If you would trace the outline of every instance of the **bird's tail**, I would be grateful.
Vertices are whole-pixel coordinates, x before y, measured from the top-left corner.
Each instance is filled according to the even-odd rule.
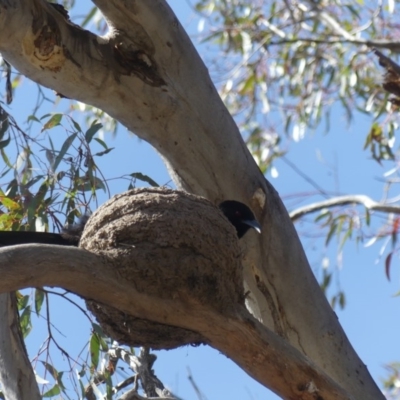
[[[33,243],[42,244],[61,245],[68,246],[78,246],[79,242],[79,237],[69,235],[52,233],[42,232],[18,231],[0,231],[0,247],[16,245]]]
[[[79,246],[79,240],[89,216],[85,215],[80,219],[79,223],[75,224],[63,229],[62,233],[58,234],[56,233],[21,231],[0,231],[0,247],[24,244],[36,243],[39,244],[62,245],[67,246]]]

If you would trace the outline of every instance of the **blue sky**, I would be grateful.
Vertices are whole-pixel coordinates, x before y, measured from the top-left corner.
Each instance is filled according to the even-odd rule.
[[[391,283],[386,279],[382,260],[377,263],[380,243],[365,249],[361,244],[348,243],[344,248],[342,265],[332,288],[332,294],[338,286],[346,293],[347,304],[344,310],[336,310],[341,324],[356,350],[378,384],[385,375],[384,364],[400,360],[400,351],[397,344],[400,333],[399,316],[400,298],[393,295],[400,290],[399,279],[398,258],[393,259]],[[334,109],[330,131],[327,135],[321,127],[298,143],[292,145],[287,158],[325,190],[343,194],[366,194],[378,201],[382,195],[382,184],[379,180],[388,169],[371,160],[368,153],[362,149],[372,119],[359,115],[349,128],[341,109]],[[210,348],[203,346],[198,348],[187,347],[172,351],[157,352],[158,359],[154,367],[160,380],[176,394],[185,399],[196,399],[195,393],[187,377],[190,370],[197,385],[207,399],[259,399],[270,400],[278,398],[249,377],[225,356]],[[107,143],[116,149],[112,156],[100,160],[100,166],[107,169],[109,176],[118,176],[123,173],[142,172],[150,176],[160,184],[165,184],[171,181],[157,153],[148,145],[129,134],[122,126],[115,137],[107,136]],[[76,354],[87,345],[89,325],[72,307],[55,298],[51,306],[52,321],[63,334],[57,334],[57,338],[71,354]],[[301,203],[294,202],[288,195],[315,190],[284,162],[277,161],[278,179],[267,176],[283,198],[289,209],[308,202],[307,198]],[[324,240],[306,238],[304,234],[310,229],[310,225],[300,221],[296,226],[301,236],[311,265],[317,275],[321,273],[321,261],[328,257],[332,271],[337,266],[336,259],[337,245],[334,240],[328,248],[323,247]],[[18,90],[10,111],[23,127],[27,112],[35,101],[35,85],[26,81],[22,90]],[[184,0],[169,0],[182,23],[192,34],[196,32],[197,22]],[[46,335],[44,324],[36,324],[27,342],[30,355],[34,356]],[[68,103],[64,100],[56,107],[48,104],[43,112],[67,111]],[[126,190],[126,182],[113,181],[111,188],[113,194]],[[59,356],[54,356],[54,363],[61,362]],[[106,199],[106,195],[100,195],[100,203]],[[54,99],[54,94],[49,91],[49,97]],[[112,160],[123,160],[123,162],[109,162]]]

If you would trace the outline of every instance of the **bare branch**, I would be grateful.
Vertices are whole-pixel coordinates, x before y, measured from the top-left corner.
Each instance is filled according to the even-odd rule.
[[[322,21],[325,25],[330,27],[334,33],[335,34],[340,36],[344,38],[349,41],[353,41],[357,39],[357,38],[344,29],[339,22],[334,19],[333,17],[316,5],[316,3],[312,2],[312,6],[311,9],[317,14],[316,16],[318,20]]]
[[[377,202],[365,195],[348,195],[337,197],[327,200],[310,204],[292,211],[289,215],[292,221],[296,221],[303,216],[326,208],[330,208],[340,206],[354,204],[360,204],[364,206],[369,210],[374,211],[378,211],[388,213],[400,214],[400,206],[395,205],[391,205]]]
[[[341,26],[342,25],[323,9],[319,4],[313,1],[308,1],[310,8],[308,8],[303,4],[299,4],[298,7],[303,12],[307,13],[308,17],[319,20],[327,27],[331,29],[330,37],[335,36],[339,37],[335,39],[329,39],[297,38],[287,38],[269,43],[268,45],[278,45],[288,43],[306,42],[307,43],[334,44],[339,43],[351,43],[358,46],[364,45],[370,48],[382,48],[389,49],[393,51],[400,51],[400,45],[399,41],[392,41],[383,39],[373,40],[363,39],[349,32]],[[377,9],[374,13],[372,18],[374,18],[378,15],[382,5],[378,5]],[[358,31],[365,29],[369,24],[368,23]]]
[[[400,51],[400,45],[399,41],[379,40],[357,39],[321,39],[307,38],[297,37],[295,38],[290,38],[268,42],[265,47],[276,45],[281,46],[279,45],[290,43],[300,43],[298,42],[321,44],[325,44],[329,45],[336,44],[343,44],[350,43],[358,46],[363,45],[367,46],[372,49],[375,48],[388,49],[394,51]]]
[[[80,295],[114,307],[129,314],[137,317],[184,328],[199,332],[208,340],[210,344],[233,360],[257,380],[285,398],[300,398],[307,400],[314,400],[316,392],[326,400],[336,400],[353,399],[321,370],[297,350],[288,344],[285,340],[264,327],[247,312],[242,306],[238,306],[236,318],[227,317],[191,299],[174,299],[168,300],[137,292],[131,284],[117,277],[112,267],[106,264],[103,258],[81,249],[58,246],[40,245],[31,244],[1,248],[0,253],[0,292],[20,289],[33,286],[58,286]]]

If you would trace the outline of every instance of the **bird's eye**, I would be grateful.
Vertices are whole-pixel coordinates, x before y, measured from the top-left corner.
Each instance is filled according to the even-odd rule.
[[[240,217],[241,217],[241,213],[238,211],[236,211],[235,214],[235,216]]]

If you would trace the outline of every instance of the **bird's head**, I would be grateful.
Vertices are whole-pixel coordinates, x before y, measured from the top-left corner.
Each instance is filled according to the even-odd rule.
[[[237,233],[239,239],[251,228],[255,229],[258,233],[261,233],[261,227],[250,208],[244,204],[240,202],[233,200],[228,200],[220,203],[219,207],[225,216],[231,223],[236,229]]]

